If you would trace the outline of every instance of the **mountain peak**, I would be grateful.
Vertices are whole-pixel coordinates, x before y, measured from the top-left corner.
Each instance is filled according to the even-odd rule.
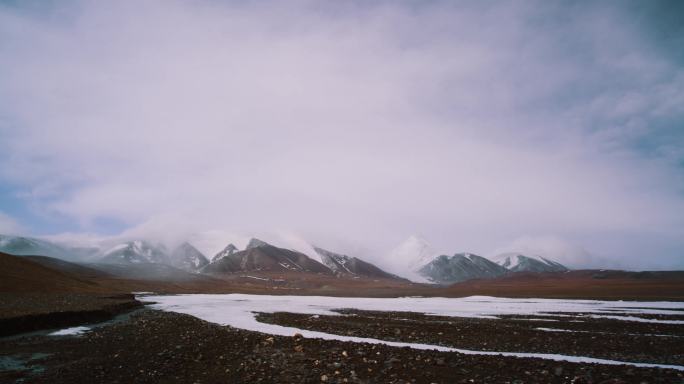
[[[195,271],[209,263],[208,259],[198,250],[194,246],[187,242],[184,242],[177,247],[171,254],[171,262],[173,266],[189,271]]]
[[[256,238],[252,238],[245,249],[249,249],[261,247],[271,245],[261,240]]]
[[[420,268],[419,273],[433,282],[447,284],[479,278],[491,278],[500,276],[508,272],[505,268],[481,256],[470,253],[456,253],[451,256],[441,255],[435,258]]]
[[[162,245],[155,245],[143,240],[131,240],[114,246],[103,252],[103,262],[119,264],[157,263],[168,264],[169,262],[165,247]]]
[[[214,256],[211,261],[213,263],[225,257],[230,256],[237,252],[238,252],[238,248],[233,244],[229,243],[225,248]]]

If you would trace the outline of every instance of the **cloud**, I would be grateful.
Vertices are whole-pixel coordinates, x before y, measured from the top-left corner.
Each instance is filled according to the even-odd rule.
[[[15,219],[8,215],[0,211],[0,233],[5,234],[17,234],[22,232],[26,230],[15,220]]]
[[[123,234],[148,233],[164,238],[201,233],[256,233],[286,231],[378,260],[406,236],[421,232],[439,248],[485,253],[528,234],[552,233],[617,260],[649,250],[671,265],[681,256],[672,251],[684,243],[684,208],[681,152],[673,151],[683,138],[661,139],[684,115],[684,72],[681,65],[658,52],[635,25],[624,22],[632,16],[615,5],[527,3],[431,2],[418,5],[401,2],[354,3],[318,2],[199,2],[167,1],[99,3],[72,1],[41,9],[4,6],[0,10],[0,139],[4,144],[0,178],[24,194],[28,203],[45,214],[70,217],[87,232],[96,229],[98,219],[113,219],[130,228]]]

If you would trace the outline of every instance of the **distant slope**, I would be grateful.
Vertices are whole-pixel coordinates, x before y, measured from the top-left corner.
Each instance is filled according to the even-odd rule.
[[[325,250],[319,247],[314,247],[314,249],[320,256],[324,264],[336,274],[377,278],[399,279],[400,278],[385,271],[370,263],[364,261],[358,258],[340,254]]]
[[[473,279],[492,278],[506,274],[508,271],[503,267],[483,257],[468,253],[458,253],[451,256],[443,255],[439,256],[418,270],[419,273],[428,279],[436,283],[445,284],[459,282]]]
[[[332,274],[331,270],[324,265],[299,252],[273,246],[257,239],[252,239],[247,249],[228,255],[217,260],[204,267],[200,272],[207,273],[228,273],[252,271],[293,271]]]
[[[513,272],[564,272],[569,270],[567,267],[557,262],[541,256],[528,256],[517,253],[505,253],[492,258],[496,263]]]
[[[90,279],[93,278],[105,278],[112,276],[104,271],[81,264],[69,262],[57,258],[42,256],[23,256],[27,259],[49,268],[59,271],[71,274],[80,278]]]
[[[64,270],[60,271],[43,265],[29,258],[0,253],[0,292],[99,292],[104,290],[98,284],[79,277]]]
[[[0,252],[15,255],[37,255],[61,258],[67,260],[74,260],[80,258],[87,250],[84,249],[70,248],[45,240],[35,238],[19,236],[0,235]]]
[[[574,270],[561,273],[539,273],[525,272],[511,273],[497,278],[472,280],[454,284],[446,288],[442,294],[446,296],[468,296],[477,295],[507,297],[571,298],[578,299],[637,300],[684,300],[684,271],[654,271],[636,272],[605,270]]]
[[[128,264],[122,263],[118,264],[106,263],[91,263],[85,265],[90,268],[96,269],[120,279],[125,279],[149,281],[182,282],[212,280],[209,276],[203,276],[203,275],[182,270],[166,264],[156,263],[142,263]]]

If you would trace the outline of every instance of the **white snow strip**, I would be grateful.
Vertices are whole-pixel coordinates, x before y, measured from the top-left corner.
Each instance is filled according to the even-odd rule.
[[[561,332],[582,333],[599,334],[616,335],[616,333],[610,332],[591,331],[581,330],[572,330],[551,328],[547,328],[539,327],[534,330],[538,330],[550,332]],[[682,338],[683,336],[674,335],[658,334],[648,334],[628,333],[624,334],[625,335],[632,336],[655,337]]]
[[[254,276],[247,275],[243,275],[239,277],[242,277],[254,279],[265,281],[269,281],[269,279],[267,278],[258,277]]]
[[[84,333],[90,331],[90,327],[80,326],[76,326],[78,327],[73,327],[64,329],[50,333],[49,336],[66,336],[79,335]]]
[[[590,315],[590,317],[595,318],[601,318],[619,320],[639,322],[649,323],[670,324],[679,325],[684,324],[684,320],[667,320],[649,319],[632,316],[624,316],[602,315]]]
[[[286,257],[290,262],[301,270],[304,270],[304,268],[303,268],[298,264],[293,261],[293,260],[286,256]]]
[[[629,362],[555,354],[485,351],[478,351],[433,345],[386,341],[370,338],[353,337],[306,330],[259,322],[255,318],[256,313],[288,312],[315,315],[341,315],[333,309],[351,308],[360,310],[381,311],[405,311],[408,307],[414,312],[445,316],[489,318],[498,314],[534,315],[544,311],[589,313],[624,304],[619,302],[580,300],[529,299],[509,299],[489,297],[449,298],[335,298],[315,296],[281,296],[230,294],[213,295],[207,294],[192,294],[190,295],[156,296],[148,298],[155,302],[151,307],[157,309],[187,314],[210,322],[274,335],[289,336],[299,333],[308,338],[315,338],[363,343],[383,344],[391,346],[479,355],[493,355],[542,359],[583,363],[590,363],[644,367],[666,368],[684,371],[684,366]],[[648,313],[649,308],[684,308],[684,302],[642,302],[634,313]]]

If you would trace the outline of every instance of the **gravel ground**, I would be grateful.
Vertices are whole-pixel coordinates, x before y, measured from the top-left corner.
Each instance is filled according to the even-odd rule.
[[[316,316],[288,313],[259,314],[259,321],[342,335],[377,338],[385,340],[440,345],[472,350],[545,353],[584,356],[614,360],[664,364],[684,365],[684,326],[678,325],[631,322],[604,319],[556,317],[554,321],[539,321],[539,316],[516,319],[484,319],[429,316],[421,314],[404,312],[383,312],[343,310],[344,316]],[[547,331],[553,329],[561,331]]]
[[[0,355],[20,362],[24,370],[5,370],[0,373],[0,382],[47,383],[319,383],[613,383],[681,383],[684,378],[682,371],[570,363],[532,359],[477,356],[355,343],[275,336],[215,325],[187,315],[148,310],[137,311],[128,321],[99,328],[78,337],[31,336],[6,340],[0,343]]]

